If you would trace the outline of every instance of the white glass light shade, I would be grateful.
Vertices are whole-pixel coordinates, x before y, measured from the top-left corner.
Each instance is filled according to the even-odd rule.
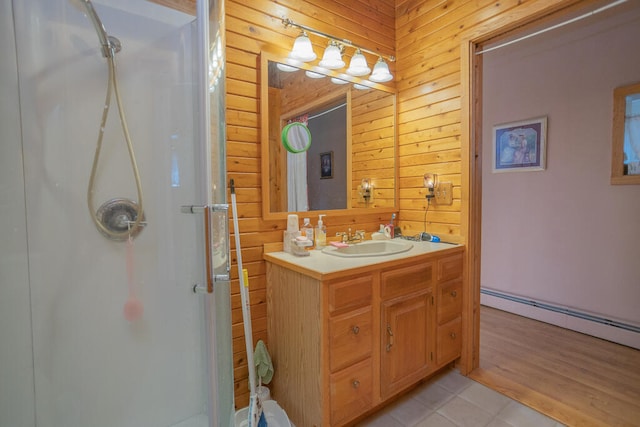
[[[333,70],[335,69],[339,69],[345,66],[345,62],[341,59],[341,52],[339,46],[334,42],[330,42],[324,52],[322,60],[319,62],[319,66],[324,68]]]
[[[371,89],[370,87],[362,84],[354,83],[353,87],[358,90],[367,90]]]
[[[289,65],[281,63],[277,63],[276,66],[279,70],[286,72],[293,72],[298,71],[301,69],[295,66],[302,64],[301,63],[303,62],[289,58],[288,57],[287,62],[287,63],[292,65]]]
[[[362,76],[367,75],[371,71],[367,64],[365,56],[361,53],[360,49],[357,49],[354,54],[351,60],[349,67],[346,71],[346,73],[352,76]]]
[[[332,83],[341,85],[349,83],[349,81],[347,80],[339,79],[341,78],[332,77],[331,80]]]
[[[393,75],[390,73],[388,65],[384,60],[380,57],[374,66],[373,71],[369,79],[375,82],[385,82],[389,81],[393,79]]]
[[[424,174],[424,187],[430,190],[433,190],[437,185],[437,174],[431,173],[428,173]]]
[[[306,70],[308,71],[305,71],[306,76],[311,78],[318,79],[326,77],[326,75],[319,73]]]
[[[313,50],[311,42],[309,38],[305,32],[302,32],[296,39],[289,57],[295,60],[299,60],[304,62],[308,62],[314,60],[317,56]]]

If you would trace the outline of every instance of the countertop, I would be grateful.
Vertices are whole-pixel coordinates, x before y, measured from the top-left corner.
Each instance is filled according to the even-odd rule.
[[[385,264],[394,265],[413,257],[418,257],[445,251],[457,252],[463,250],[464,246],[455,244],[400,240],[414,245],[410,250],[392,255],[372,256],[355,257],[345,258],[324,253],[320,250],[312,249],[309,256],[298,256],[281,251],[265,253],[263,257],[266,261],[288,268],[308,276],[321,280],[330,279],[334,276],[344,275],[345,271],[356,273],[374,266],[376,268],[385,267]]]

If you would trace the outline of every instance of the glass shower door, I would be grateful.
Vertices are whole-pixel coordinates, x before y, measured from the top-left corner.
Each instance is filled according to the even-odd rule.
[[[225,204],[223,85],[213,88],[204,84],[210,69],[200,69],[205,57],[208,65],[210,41],[222,26],[221,3],[205,1],[211,12],[202,19],[143,0],[94,0],[92,4],[108,34],[117,37],[123,46],[115,57],[122,104],[137,159],[144,196],[145,224],[128,251],[126,242],[107,239],[96,228],[88,211],[87,194],[109,75],[94,25],[82,7],[83,0],[0,0],[0,116],[0,218],[0,341],[0,426],[195,427],[232,425],[233,397],[229,283],[219,279],[212,294],[195,294],[194,285],[207,282],[204,216],[183,213],[182,206]],[[114,96],[111,111],[104,127],[103,149],[97,171],[94,196],[96,208],[116,198],[139,199]],[[225,218],[213,215],[211,240],[214,274],[223,277],[229,252]],[[132,319],[124,311],[129,295],[132,281],[143,312]],[[207,125],[197,114],[207,110]],[[217,159],[215,166],[202,159]],[[210,123],[215,132],[203,131]]]

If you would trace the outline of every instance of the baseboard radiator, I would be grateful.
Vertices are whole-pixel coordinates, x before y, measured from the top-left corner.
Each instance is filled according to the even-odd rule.
[[[618,328],[637,333],[640,333],[640,327],[599,316],[551,304],[512,295],[484,288],[481,288],[481,294],[503,299],[522,304],[578,318]]]

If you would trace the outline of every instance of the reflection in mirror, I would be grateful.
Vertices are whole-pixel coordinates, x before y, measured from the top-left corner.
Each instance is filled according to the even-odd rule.
[[[640,83],[629,85],[614,89],[614,112],[613,135],[612,176],[611,180],[612,184],[640,184]]]
[[[263,201],[265,218],[275,213],[313,211],[331,211],[358,208],[395,208],[396,195],[395,190],[396,167],[395,162],[395,92],[391,89],[329,71],[324,71],[304,65],[294,67],[263,53],[263,98],[262,102],[263,126]],[[311,134],[311,144],[306,152],[290,153],[282,142],[282,131],[289,123],[305,123]],[[363,199],[360,185],[364,177],[370,178],[375,190],[375,196],[370,203]],[[323,163],[330,159],[330,170],[323,168]]]
[[[291,122],[285,126],[282,132],[282,143],[286,150],[291,153],[301,153],[309,149],[311,142],[311,133],[307,125],[307,124],[299,122]]]

